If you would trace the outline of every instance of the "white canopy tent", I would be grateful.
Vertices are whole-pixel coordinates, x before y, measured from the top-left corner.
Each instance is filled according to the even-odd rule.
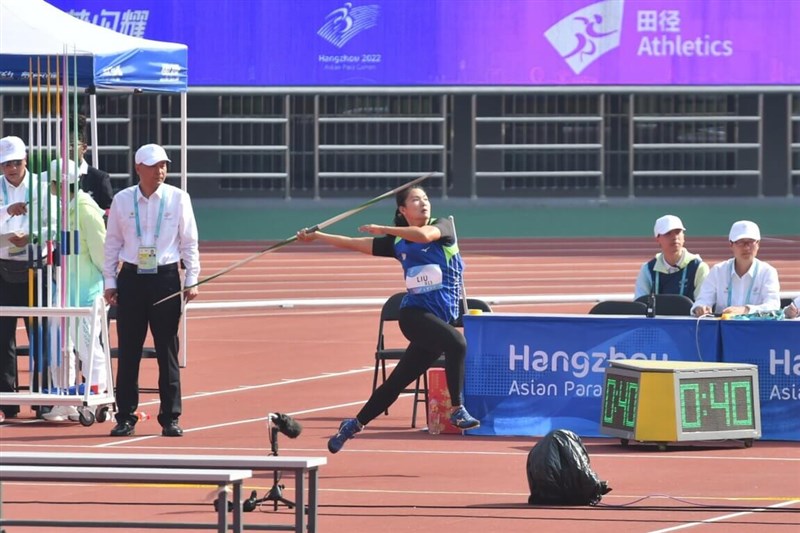
[[[186,190],[187,184],[186,142],[187,138],[187,111],[188,49],[186,45],[145,39],[125,35],[78,19],[41,0],[1,0],[0,5],[0,88],[12,86],[28,86],[30,77],[36,74],[31,72],[30,62],[65,55],[74,56],[77,64],[77,84],[82,87],[93,89],[115,89],[181,93],[181,187]],[[92,90],[90,94],[91,131],[93,141],[97,139],[96,96]],[[97,143],[93,142],[93,158],[97,162]]]

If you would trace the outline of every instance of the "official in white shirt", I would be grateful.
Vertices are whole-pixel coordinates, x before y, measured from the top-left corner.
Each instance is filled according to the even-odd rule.
[[[701,288],[700,294],[692,308],[692,313],[697,316],[715,313],[734,315],[768,311],[776,311],[780,309],[780,286],[776,269],[767,263],[757,259],[761,237],[759,227],[752,221],[742,220],[734,223],[729,233],[729,240],[734,257],[712,267]]]
[[[148,326],[153,336],[159,368],[158,386],[161,404],[158,419],[164,436],[177,437],[184,434],[178,422],[182,411],[178,348],[178,329],[181,310],[181,299],[176,297],[159,304],[154,303],[182,289],[178,264],[182,262],[185,268],[185,286],[197,284],[200,269],[197,228],[189,195],[185,191],[165,183],[169,159],[161,145],[149,144],[139,148],[135,155],[135,168],[140,180],[138,185],[124,189],[115,195],[110,209],[104,255],[104,296],[109,305],[117,305],[117,330],[119,342],[116,401],[118,409],[116,416],[117,425],[111,430],[111,436],[133,435],[139,398],[138,381],[142,350]],[[196,286],[184,292],[186,300],[193,300],[199,292]]]
[[[25,143],[18,136],[8,136],[0,139],[0,165],[2,172],[0,179],[0,233],[5,237],[0,247],[0,306],[29,307],[29,268],[42,267],[47,250],[45,240],[48,236],[55,236],[56,200],[49,194],[47,184],[27,169],[27,155]],[[0,322],[0,392],[14,392],[17,375],[16,332],[18,317],[1,317]],[[43,352],[34,357],[34,371],[31,378],[32,390],[38,392],[48,386],[48,372],[39,369],[41,359],[43,369],[47,368],[47,353]],[[34,295],[47,293],[47,276],[34,276]],[[19,405],[2,405],[0,411],[0,418],[13,418],[19,413]],[[33,245],[33,266],[29,262],[29,244]],[[41,292],[38,286],[39,277],[42,281]],[[34,328],[38,323],[38,319],[34,319]],[[40,414],[47,409],[39,409]],[[30,325],[25,321],[26,329]]]

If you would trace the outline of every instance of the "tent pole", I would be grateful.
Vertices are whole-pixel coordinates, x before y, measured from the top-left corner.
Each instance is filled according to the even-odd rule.
[[[188,192],[188,169],[187,152],[188,134],[187,130],[188,98],[188,91],[183,91],[180,96],[181,124],[180,128],[181,142],[180,154],[181,160],[181,189]]]
[[[97,98],[96,91],[93,89],[90,93],[90,121],[91,141],[92,165],[97,168],[100,168],[99,157],[98,125],[97,110]]]
[[[188,137],[187,133],[188,111],[188,88],[187,91],[181,92],[180,100],[181,116],[181,146],[180,150],[181,158],[181,189],[188,192],[188,172],[187,149]],[[186,302],[184,298],[181,298],[182,304],[182,322],[180,330],[181,340],[179,344],[180,359],[182,363],[180,366],[185,368],[188,363],[187,358],[187,345],[188,347],[186,313],[183,307]]]

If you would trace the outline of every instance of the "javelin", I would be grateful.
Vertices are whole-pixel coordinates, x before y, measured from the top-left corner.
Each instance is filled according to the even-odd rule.
[[[307,234],[322,230],[336,223],[362,211],[370,206],[383,200],[401,191],[411,187],[430,177],[434,173],[428,173],[396,188],[386,192],[356,207],[306,229]],[[272,245],[267,248],[233,264],[210,276],[184,288],[152,304],[157,305],[172,298],[177,296],[190,289],[204,284],[230,272],[235,269],[248,263],[269,252],[279,249],[297,240],[297,236],[295,235]]]

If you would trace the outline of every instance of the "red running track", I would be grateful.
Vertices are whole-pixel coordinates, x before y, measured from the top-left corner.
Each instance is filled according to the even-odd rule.
[[[265,420],[267,412],[288,412],[305,426],[298,439],[280,441],[281,455],[325,455],[330,463],[321,468],[319,530],[328,533],[387,531],[440,532],[643,532],[695,531],[699,533],[797,531],[800,526],[800,442],[758,442],[750,449],[730,444],[673,448],[661,453],[648,446],[621,447],[612,439],[586,439],[594,470],[614,488],[598,507],[527,507],[526,456],[537,439],[438,435],[410,429],[411,400],[406,396],[336,455],[328,455],[324,443],[343,417],[353,415],[370,391],[378,306],[198,312],[190,317],[189,366],[183,370],[184,438],[163,439],[154,420],[141,423],[134,438],[110,439],[108,422],[85,428],[73,423],[47,424],[33,420],[29,414],[0,426],[0,450],[30,450],[260,454],[270,452]],[[557,293],[630,291],[638,264],[654,251],[648,243],[630,240],[582,241],[465,241],[464,256],[469,265],[467,281],[471,295],[540,294],[558,284]],[[397,264],[312,247],[294,246],[267,256],[203,289],[206,302],[224,282],[238,298],[357,297],[385,297],[402,287]],[[42,485],[7,483],[3,485],[3,516],[12,518],[52,516],[105,520],[166,520],[213,521],[213,508],[206,500],[210,487],[174,487]],[[790,290],[800,290],[797,247],[764,247],[761,256],[786,273]],[[206,275],[259,249],[207,244],[202,248]],[[245,523],[292,524],[293,512],[269,508],[245,515]],[[694,238],[690,244],[710,259],[726,257],[724,249]],[[143,361],[141,387],[155,387],[155,360]],[[252,479],[246,487],[263,495],[273,482],[269,476]],[[156,414],[157,396],[144,393],[141,409]],[[609,288],[599,291],[590,279],[599,269]],[[288,480],[284,495],[294,499],[292,483]],[[246,275],[250,278],[236,282],[232,278]]]

